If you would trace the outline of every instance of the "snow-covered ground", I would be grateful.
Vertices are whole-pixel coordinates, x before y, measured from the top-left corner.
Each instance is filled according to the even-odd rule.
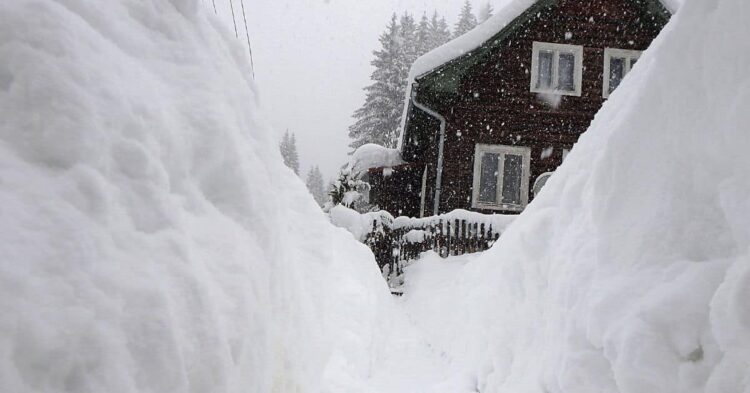
[[[413,284],[416,319],[427,325],[426,340],[446,353],[455,366],[473,376],[480,392],[613,392],[632,393],[747,392],[750,387],[750,203],[750,181],[748,177],[750,142],[750,74],[746,71],[750,58],[750,3],[743,0],[688,0],[596,117],[592,125],[528,209],[508,228],[494,248],[449,274],[445,283],[428,285],[428,277]],[[446,268],[433,261],[421,269]]]
[[[591,127],[528,209],[512,223],[492,250],[479,255],[441,260],[432,253],[406,270],[406,295],[394,303],[370,253],[345,230],[332,227],[293,172],[284,167],[274,139],[259,117],[246,52],[230,31],[195,0],[12,0],[0,3],[0,392],[147,392],[588,393],[732,393],[750,390],[750,198],[749,160],[750,56],[750,3],[743,0],[688,0],[600,112]]]

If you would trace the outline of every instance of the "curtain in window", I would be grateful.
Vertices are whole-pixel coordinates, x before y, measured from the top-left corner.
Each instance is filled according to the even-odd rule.
[[[552,87],[553,61],[554,55],[553,51],[539,51],[538,68],[538,72],[537,87],[541,89],[551,89]]]
[[[511,154],[506,154],[504,158],[504,168],[502,188],[502,203],[507,204],[512,204],[521,205],[521,188],[522,180],[523,156]]]
[[[613,57],[610,60],[609,90],[610,93],[614,91],[618,87],[625,75],[625,63],[626,59]]]
[[[560,53],[559,57],[558,72],[558,89],[565,91],[575,91],[575,55],[572,53]]]
[[[499,154],[486,153],[482,155],[481,162],[481,173],[480,180],[479,201],[483,203],[489,203],[493,204],[496,203],[497,193],[497,183],[499,168]]]

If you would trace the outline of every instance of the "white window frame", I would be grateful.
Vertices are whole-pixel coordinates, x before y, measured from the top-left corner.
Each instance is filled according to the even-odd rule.
[[[604,53],[603,92],[603,98],[608,98],[610,95],[610,84],[611,58],[621,58],[626,59],[623,80],[631,70],[633,60],[638,60],[642,54],[642,51],[638,50],[629,50],[614,48],[605,48]]]
[[[522,211],[528,203],[531,150],[529,147],[501,145],[476,144],[475,149],[474,163],[472,207],[476,209],[502,210],[511,211]],[[522,156],[521,202],[521,205],[497,203],[492,204],[479,201],[482,156],[488,153],[500,155],[498,159],[497,194],[495,200],[502,201],[503,177],[504,171],[505,155],[509,154]]]
[[[563,95],[580,97],[582,92],[583,47],[578,45],[560,44],[534,41],[532,47],[532,56],[531,79],[530,91],[534,93]],[[574,81],[575,91],[561,90],[557,89],[559,74],[558,70],[559,64],[559,56],[561,52],[568,53],[572,53],[575,57]],[[542,51],[549,51],[553,52],[552,83],[553,89],[544,89],[538,87],[539,67],[539,53]]]

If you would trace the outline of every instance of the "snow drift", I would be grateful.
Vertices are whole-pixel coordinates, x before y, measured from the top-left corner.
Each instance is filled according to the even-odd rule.
[[[379,145],[370,143],[361,146],[354,151],[351,156],[346,169],[353,173],[360,173],[368,170],[372,168],[386,167],[387,168],[405,164],[398,150],[384,147]]]
[[[323,386],[348,392],[369,365],[378,311],[388,295],[371,254],[345,231],[331,227],[300,181],[283,165],[273,136],[257,118],[256,97],[245,49],[198,0],[124,0],[110,3],[88,0],[17,0],[0,2],[0,320],[0,392],[315,392]]]
[[[750,73],[746,70],[750,60],[750,3],[744,0],[688,0],[611,98],[539,196],[506,232],[492,250],[461,268],[450,298],[434,293],[433,301],[452,311],[423,329],[433,342],[448,353],[455,367],[465,367],[466,378],[481,392],[621,392],[625,393],[674,392],[745,392],[750,390],[750,290],[750,131]],[[431,287],[412,271],[413,292],[406,291],[406,301],[423,301],[418,288]]]

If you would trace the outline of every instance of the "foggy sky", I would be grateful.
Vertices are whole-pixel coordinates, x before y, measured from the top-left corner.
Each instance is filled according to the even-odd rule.
[[[333,178],[342,164],[346,163],[349,149],[348,127],[353,121],[351,115],[364,101],[363,87],[370,83],[372,51],[379,47],[378,38],[394,11],[400,13],[409,10],[418,20],[425,10],[430,14],[435,9],[447,18],[452,28],[464,0],[244,0],[245,4],[263,112],[280,137],[287,128],[296,134],[303,179],[310,165],[319,165],[326,180]],[[229,0],[215,0],[220,13],[231,24]],[[245,40],[238,0],[233,0],[241,39]],[[476,12],[487,0],[472,0]],[[505,0],[492,0],[491,4],[496,7]]]

